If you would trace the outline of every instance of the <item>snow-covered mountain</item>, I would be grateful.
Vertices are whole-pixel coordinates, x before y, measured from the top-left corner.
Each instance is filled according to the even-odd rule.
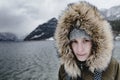
[[[6,32],[0,32],[0,41],[18,41],[18,39],[16,35],[12,33]]]
[[[33,31],[24,39],[25,41],[36,40],[43,40],[53,37],[54,33],[57,23],[57,19],[55,18],[53,18],[51,19],[47,22],[41,25],[40,25]]]
[[[106,19],[112,21],[110,20],[114,21],[112,20],[116,20],[120,19],[120,6],[113,6],[115,7],[110,7],[112,8],[108,9],[101,10],[101,12],[105,17]]]

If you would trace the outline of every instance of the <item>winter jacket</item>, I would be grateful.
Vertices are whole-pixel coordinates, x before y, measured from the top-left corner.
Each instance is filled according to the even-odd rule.
[[[100,13],[96,7],[86,2],[79,2],[77,3],[73,3],[68,5],[68,7],[64,10],[62,14],[59,18],[55,33],[56,46],[57,46],[59,57],[60,55],[61,66],[59,72],[59,80],[68,80],[64,78],[67,76],[76,80],[78,77],[78,76],[84,80],[95,80],[94,78],[96,77],[95,74],[96,71],[101,74],[101,80],[120,80],[120,67],[119,63],[112,58],[113,44],[113,37],[111,27],[109,23],[104,18]],[[71,51],[69,36],[70,31],[75,27],[79,28],[77,29],[82,29],[87,32],[86,33],[90,35],[92,39],[92,47],[91,54],[86,61],[86,66],[87,68],[82,70],[78,65],[72,50]]]
[[[108,64],[108,68],[106,68],[106,70],[102,72],[102,76],[101,80],[120,80],[120,64],[113,58],[112,58],[109,65]],[[61,80],[76,80],[78,79],[74,78],[73,79],[65,72],[64,65],[61,65],[59,71],[58,79]],[[94,80],[94,73],[93,73],[86,69],[84,69],[83,71],[82,69],[81,76],[83,79],[84,80]]]

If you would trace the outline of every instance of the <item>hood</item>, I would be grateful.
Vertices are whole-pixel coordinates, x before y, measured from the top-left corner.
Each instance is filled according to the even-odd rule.
[[[68,5],[67,7],[63,12],[59,18],[55,33],[56,47],[57,45],[58,52],[60,56],[61,64],[64,64],[65,70],[70,76],[75,77],[82,75],[81,74],[81,72],[77,65],[75,58],[69,45],[70,39],[69,41],[69,37],[68,37],[71,30],[73,28],[76,26],[77,26],[77,28],[85,30],[90,36],[92,39],[93,44],[92,45],[92,54],[86,61],[87,66],[89,66],[89,70],[92,72],[94,72],[94,70],[104,71],[107,67],[110,62],[111,56],[112,56],[113,42],[113,37],[110,24],[108,23],[100,13],[96,7],[86,2],[80,2],[76,3],[73,3]]]

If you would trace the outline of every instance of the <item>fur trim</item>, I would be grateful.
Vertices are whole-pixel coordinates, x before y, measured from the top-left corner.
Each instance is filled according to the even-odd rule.
[[[93,44],[92,50],[92,54],[87,60],[87,65],[89,66],[89,70],[92,72],[94,72],[95,69],[98,70],[102,71],[106,69],[110,61],[112,55],[113,43],[113,37],[111,29],[111,26],[109,24],[103,17],[97,9],[96,7],[86,2],[78,2],[80,3],[75,3],[68,5],[68,7],[63,13],[60,17],[58,21],[57,27],[55,33],[55,39],[57,44],[58,51],[61,57],[60,56],[62,64],[64,64],[65,69],[68,74],[73,77],[77,77],[79,74],[79,77],[81,73],[77,65],[73,54],[71,48],[70,50],[69,42],[69,38],[68,38],[70,30],[75,26],[76,26],[80,29],[84,29],[92,38]]]

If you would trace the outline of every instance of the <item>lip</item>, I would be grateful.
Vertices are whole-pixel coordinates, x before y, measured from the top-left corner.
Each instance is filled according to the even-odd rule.
[[[87,54],[76,54],[79,56],[85,56]]]

